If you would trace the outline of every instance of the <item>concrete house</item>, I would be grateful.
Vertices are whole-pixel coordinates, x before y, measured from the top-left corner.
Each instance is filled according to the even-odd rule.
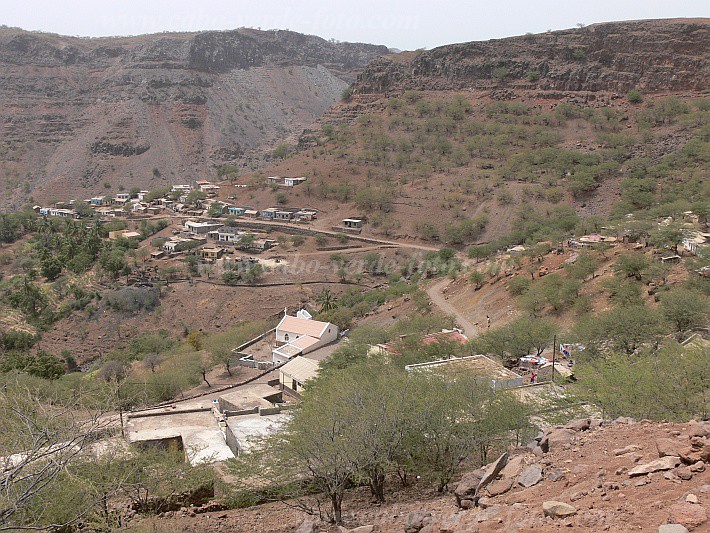
[[[266,220],[274,220],[275,218],[276,213],[279,209],[271,207],[273,208],[268,208],[263,210],[261,214],[261,217]]]
[[[284,185],[288,187],[291,187],[296,186],[306,181],[306,177],[285,177],[284,180]]]
[[[297,393],[303,389],[305,382],[317,376],[319,369],[319,362],[303,356],[296,356],[279,369],[279,384],[281,389],[288,389],[293,392]]]
[[[189,220],[184,223],[185,231],[186,231],[192,234],[207,234],[211,231],[216,230],[224,225],[223,224],[211,222],[198,222]]]
[[[274,363],[283,363],[299,355],[303,355],[337,340],[339,331],[337,326],[331,323],[318,321],[307,318],[303,315],[299,316],[290,316],[286,314],[276,328],[276,347],[271,351]]]
[[[523,377],[483,355],[473,355],[458,358],[454,357],[446,359],[404,366],[408,372],[421,371],[427,371],[434,372],[446,379],[456,380],[457,376],[472,376],[490,384],[494,391],[523,385]]]
[[[216,247],[205,247],[200,250],[200,258],[204,261],[209,262],[213,262],[219,259],[223,256],[225,252],[224,248],[214,246]]]

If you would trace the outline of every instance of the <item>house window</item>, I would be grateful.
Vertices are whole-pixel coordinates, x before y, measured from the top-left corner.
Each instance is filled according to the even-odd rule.
[[[284,341],[287,342],[289,341],[289,335],[287,332],[284,336]]]

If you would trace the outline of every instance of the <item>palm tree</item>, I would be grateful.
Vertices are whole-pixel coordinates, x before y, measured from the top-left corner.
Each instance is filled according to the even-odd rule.
[[[320,305],[320,312],[322,313],[327,312],[336,308],[337,307],[337,303],[332,294],[330,290],[326,288],[321,291],[317,298],[317,301]]]

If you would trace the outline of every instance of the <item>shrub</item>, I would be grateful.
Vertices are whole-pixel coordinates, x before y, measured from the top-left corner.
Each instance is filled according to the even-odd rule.
[[[539,80],[540,78],[540,73],[536,70],[532,70],[527,73],[527,77],[530,82],[535,82]]]
[[[632,103],[639,103],[643,102],[643,98],[642,94],[639,90],[633,89],[632,89],[628,91],[627,96],[628,101]]]
[[[120,311],[133,312],[144,310],[149,311],[155,309],[160,303],[159,291],[154,288],[127,287],[106,294],[105,301],[110,308]]]
[[[513,278],[508,282],[507,289],[511,294],[516,295],[521,295],[525,293],[529,288],[531,284],[531,280],[526,276],[519,275]]]

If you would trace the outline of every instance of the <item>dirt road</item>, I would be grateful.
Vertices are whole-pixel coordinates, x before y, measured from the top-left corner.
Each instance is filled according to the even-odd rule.
[[[461,314],[459,310],[449,303],[443,291],[450,283],[450,279],[444,279],[434,283],[427,287],[426,291],[433,303],[439,307],[445,313],[454,316],[459,327],[463,329],[467,337],[472,338],[478,335],[478,329],[474,324]]]

